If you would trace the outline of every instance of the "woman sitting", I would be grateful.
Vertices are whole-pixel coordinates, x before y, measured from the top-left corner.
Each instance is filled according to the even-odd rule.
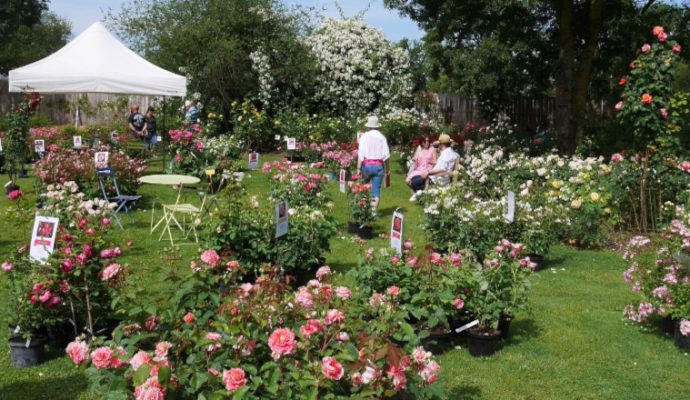
[[[413,157],[412,158],[413,166],[409,172],[406,181],[407,185],[412,189],[413,194],[409,201],[416,201],[416,192],[424,189],[428,172],[433,168],[437,161],[437,157],[435,148],[431,146],[431,140],[428,136],[422,139],[422,140]]]

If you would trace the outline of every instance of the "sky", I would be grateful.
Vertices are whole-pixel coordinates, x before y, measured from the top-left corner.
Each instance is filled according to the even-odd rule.
[[[346,17],[354,16],[359,12],[368,8],[364,18],[367,23],[383,31],[390,40],[397,41],[403,38],[420,39],[424,33],[419,29],[415,23],[408,18],[401,17],[397,11],[385,9],[381,0],[341,0],[339,3]],[[74,37],[79,34],[94,22],[102,20],[104,12],[110,8],[118,11],[125,0],[50,0],[50,10],[71,22]],[[315,8],[322,11],[325,16],[340,17],[335,1],[313,0],[283,0],[288,5],[299,5]]]

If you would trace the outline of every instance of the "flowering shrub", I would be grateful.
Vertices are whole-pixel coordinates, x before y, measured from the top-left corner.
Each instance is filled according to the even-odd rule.
[[[4,140],[5,147],[3,152],[4,162],[4,171],[8,173],[11,180],[15,180],[17,173],[25,161],[28,154],[28,150],[26,140],[29,128],[31,115],[35,112],[41,101],[41,97],[38,93],[34,92],[29,94],[23,94],[21,101],[17,104],[13,105],[11,111],[7,116],[8,128]]]
[[[367,250],[358,267],[353,270],[356,285],[364,294],[369,296],[372,304],[394,297],[400,305],[409,312],[417,329],[424,330],[419,336],[424,337],[428,335],[428,330],[447,330],[451,321],[459,318],[465,312],[464,305],[467,299],[472,296],[470,288],[472,256],[463,251],[445,256],[435,253],[421,252],[415,256],[412,242],[405,242],[403,254],[400,256],[391,249]]]
[[[436,384],[440,367],[431,354],[420,347],[399,348],[389,338],[405,339],[402,324],[393,323],[404,315],[393,296],[371,307],[356,291],[343,286],[334,288],[330,282],[330,271],[325,267],[316,278],[294,292],[280,280],[276,268],[267,268],[255,283],[241,283],[238,278],[241,270],[214,256],[214,262],[194,261],[194,274],[172,293],[177,301],[165,303],[166,307],[158,312],[156,324],[145,330],[140,327],[147,324],[144,319],[121,327],[114,342],[93,345],[87,349],[78,341],[68,346],[68,354],[76,365],[87,364],[93,388],[97,393],[116,393],[138,399],[176,396],[182,398],[211,398],[231,395],[238,398],[295,398],[305,394],[317,398],[335,394],[340,398],[376,398],[398,395],[423,399],[441,396]],[[226,286],[221,295],[201,296],[199,288],[211,288],[220,281]]]
[[[363,226],[375,220],[371,205],[371,184],[358,181],[359,177],[357,174],[352,176],[353,181],[349,181],[347,184],[348,192],[348,198],[351,216],[350,221],[362,226]]]
[[[232,186],[222,193],[223,198],[218,212],[218,216],[205,230],[203,235],[206,245],[221,252],[232,252],[247,269],[257,271],[268,261],[282,266],[286,273],[291,274],[311,269],[323,263],[324,254],[330,250],[330,238],[336,233],[336,222],[329,213],[332,203],[327,202],[323,208],[306,204],[294,205],[289,197],[289,229],[287,235],[275,239],[275,217],[273,207],[276,202],[272,200],[260,202],[256,196],[250,197],[240,188]]]
[[[648,321],[649,317],[655,314],[672,317],[676,321],[690,321],[690,268],[687,261],[687,251],[690,247],[690,232],[685,223],[679,220],[674,220],[666,230],[659,237],[655,238],[655,244],[646,236],[634,236],[627,245],[623,257],[631,265],[623,274],[624,279],[630,286],[632,291],[641,297],[638,303],[626,305],[624,312],[625,316],[636,323],[644,323]],[[654,254],[647,254],[654,250]],[[686,332],[682,335],[690,334]]]
[[[306,42],[311,49],[320,67],[316,80],[316,91],[315,100],[322,104],[334,115],[358,118],[368,112],[377,112],[410,102],[413,86],[409,66],[410,62],[408,52],[401,47],[392,45],[381,31],[369,27],[360,19],[341,20],[328,18],[307,37]]]
[[[328,151],[323,153],[322,158],[325,164],[325,168],[329,171],[337,174],[341,169],[345,169],[347,171],[351,170],[356,163],[356,154],[355,156],[349,151],[340,150],[338,151]]]
[[[322,207],[329,199],[325,192],[326,184],[328,180],[327,176],[318,174],[306,168],[300,164],[294,164],[287,162],[281,162],[275,161],[272,163],[265,162],[261,170],[266,173],[274,173],[273,178],[271,182],[270,195],[273,200],[277,201],[283,199],[289,201],[290,206],[297,207],[303,206],[318,207]]]
[[[108,163],[115,171],[119,188],[122,193],[130,194],[135,193],[139,185],[138,179],[148,168],[144,160],[132,158],[122,151],[115,151],[108,146],[102,146],[97,150],[86,148],[81,150],[65,149],[58,149],[54,151],[48,151],[44,158],[36,162],[33,167],[37,177],[44,186],[52,184],[63,184],[70,181],[75,182],[88,197],[102,196],[99,185],[97,173],[94,161],[94,155],[96,151],[110,151]],[[112,194],[115,188],[109,188]]]

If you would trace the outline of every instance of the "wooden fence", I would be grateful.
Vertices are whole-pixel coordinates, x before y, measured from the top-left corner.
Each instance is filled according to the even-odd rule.
[[[549,125],[549,121],[553,114],[555,109],[555,102],[553,97],[532,98],[520,96],[510,99],[506,107],[502,111],[509,116],[512,122],[516,124],[519,128],[535,131],[539,128],[546,129]],[[459,94],[439,93],[435,95],[440,111],[445,117],[448,120],[454,119],[459,126],[464,126],[468,121],[477,124],[487,124],[491,121],[486,121],[481,114],[479,105],[476,99]]]

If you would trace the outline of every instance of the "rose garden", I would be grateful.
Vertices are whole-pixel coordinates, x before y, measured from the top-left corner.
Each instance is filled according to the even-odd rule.
[[[690,339],[690,113],[687,93],[673,88],[686,67],[682,45],[672,29],[656,24],[639,28],[644,38],[626,58],[626,72],[612,78],[607,136],[626,137],[609,147],[584,137],[573,152],[562,149],[552,125],[543,132],[528,132],[499,108],[488,107],[480,120],[457,124],[415,80],[413,53],[357,18],[325,19],[302,33],[296,16],[270,3],[268,8],[245,7],[249,20],[282,43],[254,42],[244,65],[255,84],[240,94],[217,93],[194,61],[180,67],[200,115],[191,120],[179,111],[184,99],[167,97],[151,100],[160,111],[157,145],[147,150],[124,123],[76,126],[52,124],[40,114],[45,107],[43,93],[25,90],[0,122],[0,161],[3,167],[0,230],[0,340],[7,344],[0,355],[0,399],[273,399],[688,398]],[[448,184],[429,183],[411,199],[405,178],[425,137],[433,141],[448,134],[459,157]],[[358,133],[364,130],[375,115],[391,150],[390,185],[384,184],[378,208],[372,209],[372,182],[358,170]],[[307,57],[313,68],[309,77],[287,65]],[[126,116],[126,103],[107,113]],[[119,19],[120,33],[132,29]],[[286,32],[299,37],[288,44]]]

